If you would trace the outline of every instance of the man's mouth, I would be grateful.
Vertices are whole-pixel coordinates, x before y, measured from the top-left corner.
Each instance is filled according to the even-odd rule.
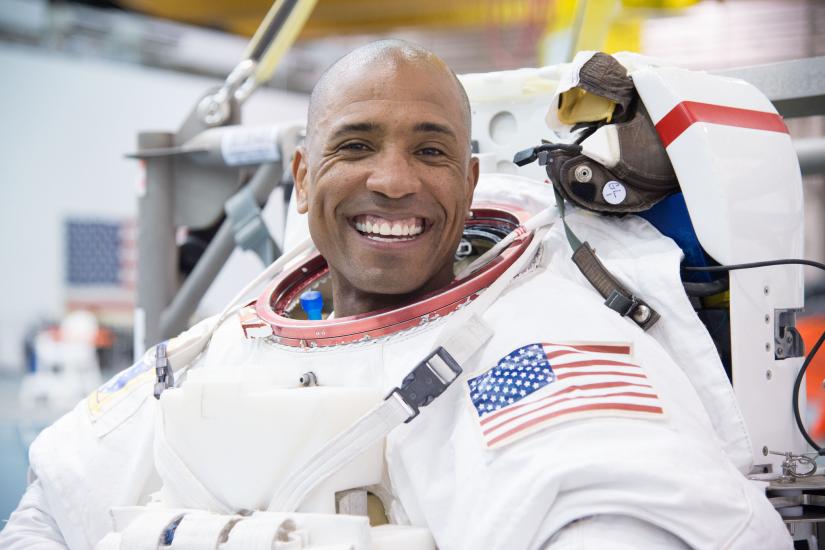
[[[422,218],[414,217],[393,220],[374,215],[366,214],[353,217],[352,222],[355,228],[359,233],[372,240],[383,242],[397,242],[413,240],[424,231],[426,221]]]

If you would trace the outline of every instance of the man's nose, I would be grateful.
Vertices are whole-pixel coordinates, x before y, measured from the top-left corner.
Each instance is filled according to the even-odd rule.
[[[407,157],[402,151],[383,151],[377,156],[366,183],[368,189],[386,196],[386,197],[396,199],[416,193],[420,188],[420,181],[411,166]]]

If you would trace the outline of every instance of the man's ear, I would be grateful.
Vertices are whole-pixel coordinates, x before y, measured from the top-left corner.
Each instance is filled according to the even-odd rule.
[[[471,156],[468,169],[467,192],[467,202],[468,206],[472,204],[474,191],[478,182],[480,170],[480,166],[479,159],[475,156]]]
[[[305,214],[308,210],[308,201],[307,154],[303,145],[296,148],[292,161],[291,169],[295,184],[296,198],[296,205],[298,213]]]

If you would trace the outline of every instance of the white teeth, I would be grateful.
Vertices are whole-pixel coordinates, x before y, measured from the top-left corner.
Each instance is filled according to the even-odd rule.
[[[407,237],[411,238],[423,232],[423,227],[418,220],[414,219],[401,220],[393,222],[389,220],[382,221],[366,219],[365,215],[361,220],[354,222],[355,227],[359,232],[371,235],[391,236],[395,239],[388,240],[410,240],[408,239],[398,239],[401,237]]]
[[[382,242],[397,242],[413,240],[413,238],[411,237],[404,238],[404,237],[399,238],[395,237],[391,238],[374,235],[368,235],[367,238],[377,241]]]

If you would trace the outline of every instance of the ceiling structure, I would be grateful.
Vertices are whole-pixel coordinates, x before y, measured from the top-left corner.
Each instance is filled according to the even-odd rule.
[[[448,2],[440,0],[320,0],[302,34],[302,39],[307,39],[356,34],[375,34],[406,28],[448,30],[498,27],[545,28],[557,18],[570,18],[576,7],[587,4],[614,7],[657,9],[679,9],[695,4],[698,0],[616,0],[452,0]],[[267,0],[213,0],[206,2],[191,0],[113,0],[116,4],[135,11],[169,19],[215,28],[248,36],[252,35],[261,20],[274,2]]]
[[[630,50],[664,58],[687,68],[721,69],[825,54],[825,0],[451,0],[319,0],[295,43],[283,58],[270,85],[304,93],[310,90],[322,71],[343,53],[371,40],[387,36],[409,39],[435,51],[458,73],[481,72],[564,62],[580,49],[599,49],[610,52]],[[74,55],[96,56],[224,78],[241,58],[247,41],[271,7],[270,0],[5,0],[0,3],[0,39],[23,41]]]
[[[825,54],[825,0],[450,0],[319,0],[286,63],[295,68],[294,58],[328,64],[345,49],[378,37],[391,35],[411,39],[435,50],[458,72],[475,72],[563,62],[580,49],[601,49],[607,51],[634,50],[668,58],[687,66],[719,68]],[[123,9],[250,37],[273,3],[269,0],[107,0]]]

